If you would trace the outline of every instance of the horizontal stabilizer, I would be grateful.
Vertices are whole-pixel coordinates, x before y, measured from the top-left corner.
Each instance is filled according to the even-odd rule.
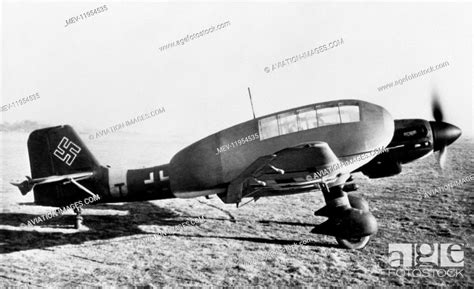
[[[73,179],[76,180],[82,180],[90,178],[93,176],[93,172],[86,172],[84,173],[78,173],[66,175],[57,176],[53,176],[35,179],[29,178],[31,177],[26,176],[27,180],[20,182],[11,182],[11,184],[18,187],[23,195],[25,195],[34,188],[35,185],[65,181]]]

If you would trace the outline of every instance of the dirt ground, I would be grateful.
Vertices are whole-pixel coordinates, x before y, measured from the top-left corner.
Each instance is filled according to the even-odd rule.
[[[379,223],[379,231],[364,249],[356,251],[339,248],[334,238],[308,233],[314,225],[324,220],[312,213],[324,205],[321,193],[316,191],[297,195],[261,199],[240,208],[222,203],[218,197],[115,204],[89,206],[84,212],[84,223],[88,229],[80,231],[73,229],[74,219],[72,212],[60,217],[56,217],[31,228],[19,227],[20,223],[48,212],[54,208],[36,206],[14,189],[2,192],[2,211],[0,215],[1,250],[0,283],[5,286],[59,287],[85,285],[147,285],[151,286],[180,285],[200,286],[205,285],[274,285],[399,286],[424,285],[473,287],[473,263],[472,253],[473,217],[472,212],[474,180],[420,201],[420,189],[430,190],[468,176],[474,172],[472,149],[473,140],[461,139],[450,147],[448,163],[444,173],[439,170],[433,156],[405,166],[401,175],[390,178],[362,181],[358,193],[368,200],[372,211]],[[388,276],[388,247],[389,243],[463,243],[464,257],[463,277],[410,277]],[[283,250],[301,242],[306,244],[293,246],[291,250]],[[166,230],[167,235],[154,235]]]

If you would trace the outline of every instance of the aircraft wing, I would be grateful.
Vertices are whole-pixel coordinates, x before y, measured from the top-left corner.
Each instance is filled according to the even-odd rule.
[[[238,203],[243,198],[242,194],[244,189],[244,185],[249,179],[257,177],[264,169],[267,166],[271,163],[271,161],[277,157],[274,153],[273,155],[263,156],[254,161],[251,165],[246,168],[239,176],[230,183],[228,187],[227,192],[219,195],[220,198],[226,203]]]
[[[317,171],[337,163],[338,159],[330,148],[328,144],[324,142],[313,142],[299,145],[295,147],[286,148],[271,155],[263,156],[257,159],[251,164],[236,178],[230,182],[226,192],[218,194],[224,203],[239,203],[242,198],[252,196],[256,197],[269,191],[298,191],[315,189],[319,183],[335,181],[337,172],[317,178],[308,179],[303,177],[313,171]],[[307,168],[302,172],[301,167]]]

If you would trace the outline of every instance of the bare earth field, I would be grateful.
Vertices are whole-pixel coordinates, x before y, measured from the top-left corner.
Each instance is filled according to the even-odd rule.
[[[84,212],[84,223],[89,230],[78,231],[72,228],[74,217],[72,212],[42,223],[32,228],[25,228],[18,225],[54,209],[33,205],[32,192],[25,197],[7,183],[11,178],[29,174],[29,165],[26,153],[26,135],[10,136],[3,134],[2,139],[2,210],[0,216],[1,249],[0,284],[7,286],[59,287],[85,285],[184,285],[201,286],[252,285],[393,286],[433,285],[440,286],[473,286],[473,202],[474,180],[423,200],[417,191],[421,189],[429,190],[466,177],[474,172],[472,139],[462,138],[450,146],[446,169],[442,173],[437,166],[433,155],[403,167],[403,173],[391,178],[363,181],[358,192],[369,201],[372,211],[379,223],[379,231],[363,250],[355,251],[338,248],[335,238],[308,233],[313,226],[325,219],[312,214],[324,204],[321,193],[317,191],[297,195],[260,199],[241,208],[223,204],[218,197],[115,204],[105,204],[87,207]],[[423,277],[419,278],[388,276],[388,243],[453,243],[465,243],[463,277]],[[88,144],[100,162],[113,154],[117,161],[124,154],[105,153],[106,140]],[[287,252],[281,249],[308,239],[312,240]],[[169,230],[166,236],[149,238],[164,230]],[[192,219],[197,224],[176,227]],[[275,253],[269,259],[263,255],[269,252]],[[127,151],[126,146],[112,148]]]

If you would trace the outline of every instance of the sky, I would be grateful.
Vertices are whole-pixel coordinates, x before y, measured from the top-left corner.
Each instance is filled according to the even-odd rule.
[[[396,118],[420,118],[431,120],[431,96],[435,90],[440,95],[446,121],[460,127],[465,135],[473,135],[472,3],[436,3],[311,2],[288,3],[280,2],[204,3],[132,2],[80,2],[2,1],[1,100],[4,105],[36,93],[40,95],[39,99],[1,113],[2,122],[30,120],[53,125],[68,124],[78,128],[100,130],[162,107],[166,112],[126,129],[151,134],[161,137],[179,136],[186,140],[193,141],[252,118],[247,88],[251,88],[255,111],[258,116],[313,103],[339,99],[359,99],[382,105]],[[342,39],[341,45],[268,72],[267,67],[312,49]],[[445,61],[448,66],[381,92],[376,88]],[[161,50],[162,46],[227,21],[231,25],[180,45]],[[104,5],[107,10],[66,26],[66,20]]]

